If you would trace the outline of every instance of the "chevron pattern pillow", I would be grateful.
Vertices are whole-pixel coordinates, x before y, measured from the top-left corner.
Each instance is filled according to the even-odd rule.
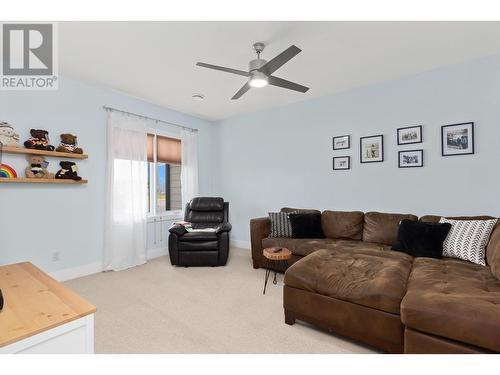
[[[442,223],[450,223],[452,226],[450,231],[443,244],[443,256],[461,259],[480,265],[486,265],[485,260],[485,248],[492,230],[498,220],[457,220],[447,219],[442,217],[439,222]]]
[[[290,220],[288,215],[291,213],[296,213],[295,211],[290,213],[280,212],[269,212],[269,217],[271,221],[271,231],[269,237],[292,237],[292,228]]]

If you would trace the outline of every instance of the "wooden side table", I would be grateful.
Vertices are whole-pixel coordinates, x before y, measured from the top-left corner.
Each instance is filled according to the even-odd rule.
[[[286,270],[288,267],[288,261],[291,257],[292,253],[289,249],[281,247],[272,247],[263,249],[263,255],[267,260],[267,264],[265,276],[265,281],[264,285],[263,294],[265,294],[266,288],[270,273],[272,272],[271,265],[275,262],[282,263]],[[277,284],[277,274],[274,270],[274,275],[273,284]]]

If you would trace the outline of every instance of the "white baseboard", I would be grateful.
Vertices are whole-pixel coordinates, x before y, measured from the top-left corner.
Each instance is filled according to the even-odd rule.
[[[234,247],[244,249],[251,249],[251,245],[250,241],[236,240],[230,239],[230,243],[231,247]]]
[[[103,266],[102,262],[95,262],[86,265],[63,269],[57,271],[49,272],[49,275],[55,279],[60,282],[65,281],[98,273],[103,271]],[[168,255],[168,248],[157,248],[153,249],[147,249],[147,259],[150,260],[159,257],[163,256]],[[244,249],[251,249],[250,241],[232,240],[230,242],[232,247]]]
[[[97,273],[102,272],[103,268],[102,262],[95,262],[90,264],[74,267],[51,272],[48,274],[55,279],[61,282]]]
[[[98,273],[103,271],[103,266],[102,262],[94,262],[86,265],[68,268],[56,271],[50,272],[49,271],[49,275],[55,279],[60,282],[94,274]],[[150,260],[158,257],[163,256],[168,254],[168,248],[158,248],[154,249],[147,249],[147,259]]]
[[[168,255],[168,248],[156,248],[152,249],[148,249],[147,252],[147,259],[149,260],[162,256]]]

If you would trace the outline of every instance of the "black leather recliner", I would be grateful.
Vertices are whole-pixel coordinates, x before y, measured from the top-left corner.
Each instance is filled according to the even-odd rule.
[[[173,224],[169,230],[169,253],[171,264],[178,266],[224,266],[227,262],[229,251],[229,233],[232,227],[228,221],[229,209],[229,202],[224,202],[224,198],[206,197],[199,197],[191,200],[186,206],[184,220],[191,223],[193,229],[199,229],[212,228],[216,230],[208,232],[188,232],[184,226],[180,224]]]

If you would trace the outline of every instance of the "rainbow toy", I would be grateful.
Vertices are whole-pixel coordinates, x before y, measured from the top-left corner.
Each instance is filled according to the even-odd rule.
[[[16,172],[13,168],[8,165],[4,164],[0,164],[0,178],[17,178],[17,174]]]

